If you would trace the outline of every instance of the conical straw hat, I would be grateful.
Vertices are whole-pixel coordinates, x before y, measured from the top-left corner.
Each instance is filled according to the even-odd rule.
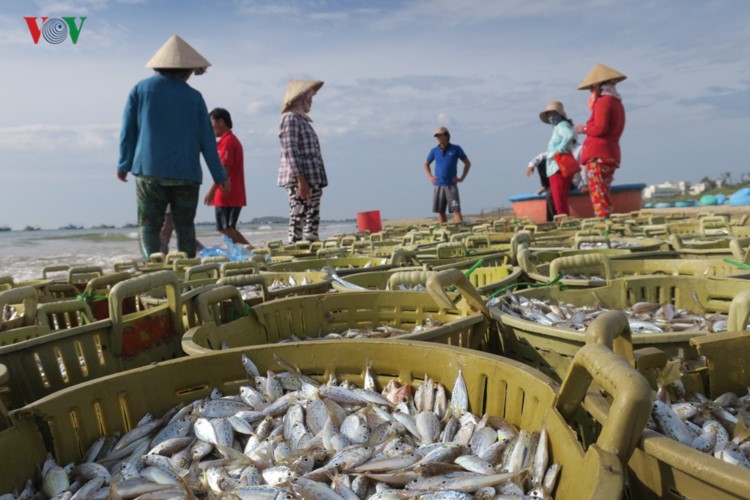
[[[155,68],[192,69],[197,76],[204,73],[207,67],[211,65],[207,60],[185,41],[177,35],[174,35],[166,41],[146,64],[146,67]]]
[[[548,112],[552,111],[556,112],[564,118],[568,118],[564,110],[563,104],[559,101],[554,100],[549,102],[545,110],[539,113],[541,121],[548,124],[550,124]]]
[[[308,91],[313,89],[316,93],[324,84],[324,81],[307,80],[289,80],[284,95],[282,105],[282,113],[283,113],[289,110],[296,99]]]
[[[597,64],[586,76],[578,87],[579,90],[585,90],[595,85],[610,81],[617,83],[626,80],[627,76],[609,67],[602,64]]]

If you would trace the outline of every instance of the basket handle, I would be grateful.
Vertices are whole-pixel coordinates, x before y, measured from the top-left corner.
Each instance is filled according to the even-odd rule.
[[[91,298],[96,292],[97,290],[113,286],[113,285],[131,278],[131,274],[127,272],[115,272],[113,273],[107,274],[93,279],[88,282],[84,291],[84,295]]]
[[[33,324],[36,318],[38,302],[38,291],[33,287],[28,286],[11,289],[0,293],[0,310],[1,312],[5,305],[19,304],[23,303],[23,323],[25,327]]]
[[[195,299],[197,305],[196,310],[200,323],[216,322],[211,310],[213,306],[229,299],[238,316],[243,316],[245,309],[245,304],[238,289],[235,286],[227,285],[225,286],[219,286],[200,293]]]
[[[455,306],[443,289],[451,286],[455,286],[468,305],[486,315],[488,314],[486,304],[477,290],[471,283],[464,273],[457,269],[449,269],[437,272],[432,272],[428,277],[425,284],[428,291],[435,301],[440,305],[447,308],[454,308]]]
[[[553,221],[558,228],[562,227],[567,220],[569,216],[566,214],[557,214],[553,216]]]
[[[467,248],[472,248],[491,247],[491,241],[489,235],[485,234],[472,234],[474,235],[468,236],[463,240]]]
[[[518,250],[516,254],[516,260],[517,264],[523,271],[527,273],[532,272],[536,272],[536,266],[532,262],[532,255],[530,249],[526,245],[522,245]]]
[[[750,238],[732,238],[730,241],[729,246],[734,258],[739,261],[748,264],[748,257],[750,257]]]
[[[189,267],[185,271],[184,282],[188,282],[192,280],[196,275],[205,274],[207,273],[209,275],[209,279],[218,279],[220,276],[220,264],[215,262],[210,263],[206,263]]]
[[[321,258],[328,258],[343,257],[349,254],[349,249],[342,247],[325,247],[319,249],[316,253],[316,257]]]
[[[675,250],[680,250],[683,248],[683,244],[681,239],[678,234],[670,233],[668,238],[668,242],[672,247]]]
[[[436,248],[436,256],[438,259],[447,258],[451,258],[458,257],[466,255],[466,247],[464,243],[459,241],[451,242],[439,243]]]
[[[731,233],[728,221],[724,217],[716,216],[707,216],[699,219],[699,233],[702,237],[706,237],[706,231],[712,229],[726,229],[728,233]]]
[[[475,234],[469,231],[465,231],[467,232],[460,232],[451,234],[448,238],[449,243],[450,242],[465,242],[466,238]]]
[[[663,236],[669,234],[668,228],[666,224],[653,224],[649,225],[646,225],[642,227],[643,234],[648,237],[657,236]]]
[[[113,268],[115,272],[121,272],[129,270],[138,271],[139,267],[138,261],[133,259],[127,260],[119,260],[113,263]]]
[[[553,260],[550,264],[550,277],[554,278],[564,269],[569,271],[582,268],[587,268],[596,265],[603,267],[604,276],[607,282],[612,281],[612,266],[609,258],[602,254],[583,254],[581,255],[575,255],[560,257]]]
[[[220,273],[222,278],[242,274],[259,274],[259,267],[257,261],[252,260],[250,261],[239,261],[227,262],[220,265]]]
[[[0,276],[0,290],[9,290],[13,288],[14,288],[15,284],[14,279],[10,276]]]
[[[574,246],[576,249],[580,249],[582,243],[606,243],[607,248],[611,248],[611,240],[606,236],[596,235],[580,236],[580,235],[575,237],[574,242]]]
[[[221,255],[213,255],[215,256],[206,257],[201,259],[203,264],[214,263],[216,263],[220,265],[223,263],[230,262],[230,259],[228,257]]]
[[[356,240],[357,239],[353,236],[344,236],[346,237],[342,237],[340,242],[339,245],[343,247],[349,247],[353,246]]]
[[[604,345],[611,349],[617,354],[623,356],[631,365],[635,367],[635,360],[633,352],[632,334],[627,317],[622,311],[614,310],[602,314],[592,321],[586,331],[585,337],[586,343],[594,343]]]
[[[617,455],[623,464],[627,463],[637,445],[651,412],[653,393],[647,380],[622,357],[616,354],[606,346],[599,344],[587,344],[576,353],[571,366],[557,396],[556,407],[564,419],[570,422],[581,405],[591,383],[596,383],[614,397],[611,409],[596,443],[601,449]]]
[[[393,253],[390,260],[391,267],[403,267],[413,265],[420,265],[419,261],[417,257],[416,252],[402,248],[397,248]]]
[[[44,266],[42,270],[42,278],[47,279],[49,274],[56,272],[68,271],[71,266],[66,264],[59,264],[53,265]]]
[[[173,272],[184,272],[190,267],[201,265],[200,259],[194,258],[177,258],[169,261],[170,253],[167,257],[167,265],[171,265]]]
[[[750,316],[750,289],[745,289],[735,295],[729,306],[728,319],[728,325],[727,330],[732,332],[737,331],[744,331]]]
[[[402,285],[409,287],[412,287],[418,285],[425,285],[429,276],[433,273],[433,271],[423,270],[416,270],[412,271],[398,271],[393,273],[389,278],[386,286],[386,290],[397,290]]]
[[[80,278],[82,276],[87,277],[85,276],[95,275],[95,277],[101,277],[104,273],[104,272],[101,266],[80,266],[76,267],[72,267],[68,270],[67,275],[67,283],[76,283],[76,278]]]
[[[533,236],[531,232],[525,231],[520,231],[512,237],[510,245],[510,253],[511,259],[516,259],[519,249],[523,245],[529,247],[533,240]]]
[[[601,223],[597,220],[582,220],[581,230],[576,231],[574,237],[579,238],[577,237],[598,236],[602,236],[602,232],[595,228],[595,226]]]
[[[41,304],[37,309],[37,322],[41,325],[49,325],[48,316],[53,314],[76,313],[81,313],[83,317],[83,322],[89,324],[95,321],[91,310],[87,303],[76,300],[63,300]]]
[[[168,306],[171,312],[173,327],[176,332],[182,332],[183,328],[181,299],[179,291],[180,287],[178,277],[173,271],[164,270],[151,273],[123,281],[113,286],[109,294],[109,316],[112,322],[112,339],[111,348],[114,356],[120,357],[122,353],[123,319],[122,307],[123,301],[129,297],[161,287],[165,287]]]
[[[219,279],[216,284],[219,285],[230,285],[236,289],[242,287],[252,285],[260,285],[261,289],[261,294],[265,303],[269,296],[266,278],[264,275],[256,274],[242,274],[244,275],[226,276]]]

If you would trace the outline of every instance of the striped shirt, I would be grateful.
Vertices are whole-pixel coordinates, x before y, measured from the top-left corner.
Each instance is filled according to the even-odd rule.
[[[311,124],[312,119],[291,111],[282,114],[281,118],[279,135],[280,143],[280,162],[277,182],[278,186],[287,187],[297,184],[297,176],[302,175],[311,187],[326,187],[328,183],[318,138]]]

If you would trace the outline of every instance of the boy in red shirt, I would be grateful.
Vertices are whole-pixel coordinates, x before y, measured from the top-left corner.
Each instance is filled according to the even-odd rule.
[[[229,112],[222,108],[215,108],[209,114],[215,136],[219,139],[217,143],[219,157],[232,183],[232,190],[228,194],[219,189],[217,184],[213,184],[205,196],[204,203],[215,207],[216,221],[217,230],[231,239],[233,243],[238,244],[251,245],[236,228],[241,208],[246,205],[243,150],[241,143],[232,132],[232,121]]]

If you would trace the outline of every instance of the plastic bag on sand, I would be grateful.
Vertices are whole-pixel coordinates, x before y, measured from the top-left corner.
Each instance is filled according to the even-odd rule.
[[[226,257],[231,261],[246,261],[251,259],[255,254],[243,246],[233,243],[229,237],[223,235],[224,246],[216,245],[210,247],[206,247],[199,251],[200,258],[204,258],[216,256],[221,256]]]

